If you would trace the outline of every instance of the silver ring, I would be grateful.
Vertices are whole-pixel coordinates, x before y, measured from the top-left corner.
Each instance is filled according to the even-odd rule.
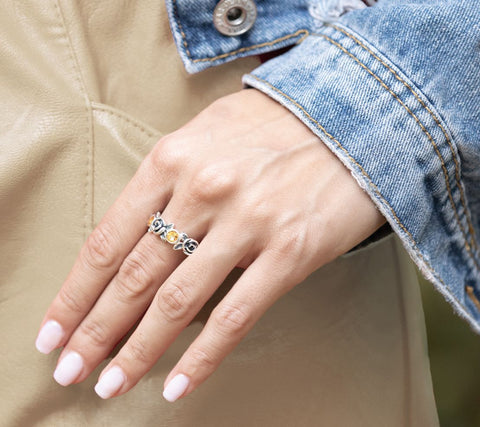
[[[155,213],[157,214],[152,214],[147,223],[148,228],[148,232],[158,235],[162,240],[173,245],[173,250],[183,250],[184,254],[191,255],[198,246],[200,244],[195,240],[188,237],[186,233],[180,232],[174,228],[174,223],[169,224],[162,218],[160,212]]]

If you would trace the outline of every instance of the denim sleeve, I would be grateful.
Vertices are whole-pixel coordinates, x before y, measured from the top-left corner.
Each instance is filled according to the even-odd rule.
[[[243,78],[244,84],[264,92],[279,102],[296,115],[328,146],[349,169],[362,188],[369,194],[401,240],[412,258],[426,277],[476,332],[480,334],[480,263],[477,237],[480,227],[480,2],[469,0],[380,0],[375,6],[346,13],[333,23],[317,21],[315,30],[289,51],[265,63]]]

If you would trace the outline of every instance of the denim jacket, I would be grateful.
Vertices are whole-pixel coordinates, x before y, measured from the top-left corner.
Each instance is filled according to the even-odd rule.
[[[365,6],[373,0],[256,0],[256,17],[252,27],[240,35],[223,35],[215,28],[213,16],[218,0],[166,0],[172,32],[180,55],[188,72],[195,73],[240,57],[260,54],[291,46],[289,50],[269,60],[243,78],[243,84],[264,92],[283,105],[304,122],[338,157],[349,169],[359,184],[370,196],[402,241],[409,254],[425,276],[476,332],[480,333],[480,262],[477,236],[480,232],[480,2],[472,0],[379,0],[371,7]],[[231,5],[249,3],[255,0],[219,0]]]

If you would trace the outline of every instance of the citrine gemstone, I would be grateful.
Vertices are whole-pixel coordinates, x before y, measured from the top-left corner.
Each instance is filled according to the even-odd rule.
[[[148,222],[148,226],[150,227],[155,218],[155,216],[153,215],[149,218]]]
[[[176,230],[172,229],[173,230],[168,231],[166,235],[166,239],[169,243],[173,243],[172,244],[177,242],[179,238],[179,234]]]

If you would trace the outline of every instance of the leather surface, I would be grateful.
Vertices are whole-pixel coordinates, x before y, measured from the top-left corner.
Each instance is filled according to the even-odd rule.
[[[104,402],[92,390],[103,364],[84,383],[64,388],[55,383],[52,377],[58,351],[46,357],[36,352],[34,343],[40,321],[71,267],[84,240],[160,136],[175,130],[217,97],[241,88],[241,75],[259,64],[256,58],[247,58],[188,77],[176,53],[162,1],[46,1],[38,2],[4,1],[0,18],[0,302],[2,384],[0,388],[0,424],[8,426],[256,426],[351,425],[428,426],[437,424],[426,348],[423,315],[414,269],[393,236],[343,257],[321,269],[275,304],[208,381],[190,396],[170,405],[161,396],[165,377],[203,325],[216,301],[229,290],[238,271],[236,270],[152,370],[130,393]]]

